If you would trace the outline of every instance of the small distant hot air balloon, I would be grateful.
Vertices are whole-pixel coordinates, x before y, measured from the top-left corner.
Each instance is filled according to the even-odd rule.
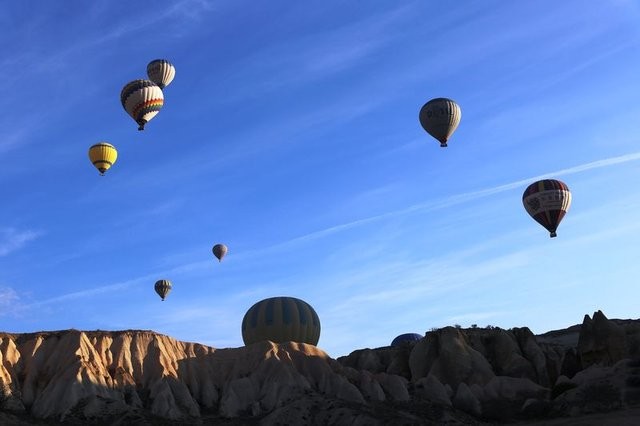
[[[130,82],[125,85],[121,92],[121,103],[127,113],[137,122],[139,126],[138,130],[144,130],[145,124],[158,114],[164,103],[164,96],[162,90],[157,84],[150,80],[139,79]]]
[[[170,281],[168,280],[161,279],[156,282],[154,286],[156,293],[160,296],[162,301],[164,301],[166,297],[172,289],[172,285]]]
[[[402,334],[393,339],[391,346],[398,347],[416,342],[422,339],[424,336],[420,334],[414,333],[405,333],[407,334]]]
[[[117,149],[112,145],[105,142],[101,142],[91,146],[88,152],[89,158],[92,163],[99,171],[102,176],[115,162],[117,158]]]
[[[558,180],[550,179],[545,179],[533,183],[527,187],[523,194],[522,200],[525,208],[530,216],[549,231],[551,238],[556,237],[556,229],[569,209],[572,198],[570,191],[566,184]]]
[[[312,307],[302,300],[291,297],[273,297],[257,302],[245,314],[242,324],[242,335],[245,345],[267,340],[277,343],[282,343],[290,341],[317,345],[320,335],[320,322],[318,316]]]
[[[226,245],[222,244],[217,244],[213,246],[212,251],[215,257],[221,262],[223,257],[225,256],[228,251],[228,249]]]
[[[150,80],[157,84],[162,90],[171,83],[175,76],[175,68],[168,60],[162,59],[157,59],[150,62],[147,66],[147,74]]]
[[[423,128],[432,136],[439,141],[442,147],[447,147],[447,142],[459,125],[461,117],[461,109],[453,100],[445,98],[436,98],[427,102],[421,109],[419,115],[419,120]]]

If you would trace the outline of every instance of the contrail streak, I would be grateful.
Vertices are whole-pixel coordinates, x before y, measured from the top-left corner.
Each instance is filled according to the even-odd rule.
[[[534,181],[547,178],[569,175],[629,162],[640,160],[640,152],[636,152],[606,159],[599,160],[552,172],[527,178],[485,189],[454,195],[438,201],[433,201],[416,204],[405,208],[333,226],[288,240],[263,249],[250,250],[237,254],[233,257],[249,257],[267,252],[286,248],[290,246],[320,238],[359,226],[381,220],[386,218],[395,217],[419,211],[432,211],[441,209],[522,187]],[[50,304],[62,301],[92,296],[113,290],[126,288],[139,282],[152,280],[159,276],[199,269],[210,265],[209,261],[201,261],[179,266],[169,270],[110,285],[74,292],[43,301],[23,306],[23,308],[31,308]]]

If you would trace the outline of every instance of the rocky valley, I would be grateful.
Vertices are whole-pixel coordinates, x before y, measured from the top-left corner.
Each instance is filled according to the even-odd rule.
[[[317,347],[305,344],[263,342],[240,348],[218,349],[195,343],[182,342],[151,331],[85,331],[71,330],[22,334],[0,333],[0,424],[123,424],[249,424],[282,425],[491,424],[495,423],[608,424],[633,424],[640,415],[640,320],[610,320],[600,311],[584,318],[582,324],[536,336],[527,328],[444,328],[427,332],[421,340],[394,347],[358,350],[334,360]]]

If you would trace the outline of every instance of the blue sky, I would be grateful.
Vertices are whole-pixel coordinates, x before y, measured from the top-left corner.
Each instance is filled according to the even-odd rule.
[[[524,2],[470,0],[453,6],[429,1],[301,2],[206,1],[202,0],[136,2],[135,9],[109,1],[79,2],[8,2],[1,17],[0,118],[0,330],[14,332],[60,329],[147,329],[220,348],[242,346],[240,326],[245,310],[262,298],[285,295],[303,298],[317,310],[323,326],[319,346],[336,358],[358,348],[386,346],[396,335],[450,325],[528,326],[537,333],[572,325],[599,308],[609,317],[637,318],[640,228],[640,145],[640,3],[620,0],[585,4],[580,0]],[[165,106],[142,133],[121,107],[118,96],[125,82],[144,77],[146,64],[154,58],[167,58],[176,65],[176,79],[165,90]],[[543,176],[561,179],[572,189],[573,203],[554,240],[524,212],[520,196],[528,184]],[[445,150],[422,130],[417,119],[419,108],[430,98],[452,97],[462,107],[462,122]],[[101,140],[115,144],[119,161],[101,178],[86,158],[88,147]],[[164,303],[153,292],[154,281],[170,278],[175,288]],[[209,250],[218,241],[229,245],[229,255],[218,265]]]

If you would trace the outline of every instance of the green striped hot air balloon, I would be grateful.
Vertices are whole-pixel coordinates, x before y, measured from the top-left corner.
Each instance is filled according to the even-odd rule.
[[[162,279],[160,280],[159,280],[155,283],[154,288],[155,292],[160,296],[163,302],[171,290],[172,288],[172,283],[168,280]]]
[[[242,335],[245,345],[267,340],[277,343],[281,343],[290,341],[317,345],[320,335],[320,323],[318,315],[310,305],[302,300],[291,297],[273,297],[258,302],[251,307],[244,316],[242,324]]]

